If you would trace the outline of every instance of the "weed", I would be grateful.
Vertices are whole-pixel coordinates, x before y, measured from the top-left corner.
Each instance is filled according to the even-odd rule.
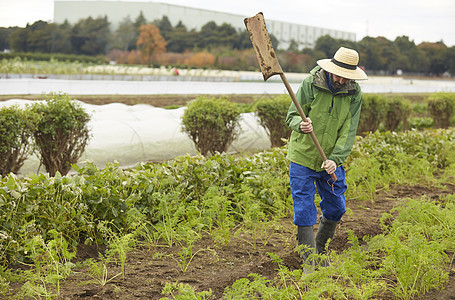
[[[179,236],[175,228],[176,228],[180,220],[180,216],[184,210],[182,206],[179,211],[171,213],[169,210],[169,205],[171,201],[166,201],[172,196],[162,195],[162,196],[158,205],[159,210],[162,212],[162,220],[153,226],[156,231],[161,233],[161,237],[165,240],[168,246],[171,247],[175,242],[179,240]]]
[[[129,233],[122,235],[116,233],[103,223],[99,223],[98,228],[108,239],[108,245],[109,249],[105,252],[108,257],[113,257],[116,253],[119,258],[121,266],[122,273],[122,279],[125,279],[125,271],[127,254],[134,246],[136,242],[135,238],[134,233]]]
[[[10,288],[10,279],[12,276],[11,271],[6,268],[7,267],[1,266],[0,267],[0,295],[4,295],[9,292]]]
[[[195,292],[194,288],[187,284],[179,283],[166,283],[166,284],[162,291],[162,294],[171,296],[171,299],[179,300],[183,300],[190,299],[199,300],[210,299],[212,295],[212,291],[210,289],[209,291]],[[160,300],[170,299],[167,297],[163,298]]]
[[[88,275],[93,279],[87,283],[93,283],[98,284],[102,286],[104,286],[111,281],[122,274],[122,272],[119,273],[111,277],[109,277],[107,267],[108,259],[106,259],[100,255],[101,260],[100,261],[96,261],[92,259],[90,259],[86,260],[85,264],[89,266],[88,271]]]
[[[185,273],[193,259],[199,252],[206,251],[211,252],[216,257],[216,252],[209,247],[200,249],[194,252],[194,243],[201,237],[197,233],[191,230],[187,230],[185,234],[186,238],[184,239],[186,240],[185,245],[181,244],[181,249],[178,253],[179,259],[175,259],[179,265],[182,272]]]
[[[48,284],[54,286],[57,298],[60,293],[60,280],[67,278],[72,273],[72,269],[74,265],[70,260],[75,257],[76,253],[68,251],[68,243],[63,238],[61,234],[54,230],[52,230],[48,233],[54,238],[46,243],[40,235],[33,238],[27,243],[27,248],[30,253],[30,257],[34,263],[32,269],[24,271],[26,282],[22,287],[22,293],[26,296],[32,296],[49,297],[54,294],[48,289]]]

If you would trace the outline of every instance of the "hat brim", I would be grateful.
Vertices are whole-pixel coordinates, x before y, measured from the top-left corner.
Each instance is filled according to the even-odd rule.
[[[358,67],[354,70],[343,68],[335,64],[330,60],[332,59],[321,59],[323,60],[318,60],[317,63],[321,68],[328,72],[336,75],[341,77],[353,80],[364,80],[368,79],[367,75],[366,74],[362,69]]]

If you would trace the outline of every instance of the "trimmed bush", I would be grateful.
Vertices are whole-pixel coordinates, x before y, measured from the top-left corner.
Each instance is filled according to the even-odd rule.
[[[363,94],[362,104],[362,108],[359,121],[357,132],[358,135],[364,135],[369,132],[374,132],[378,130],[379,126],[383,120],[385,115],[385,106],[386,100],[385,96],[381,96],[376,94]]]
[[[54,176],[58,170],[62,175],[66,175],[71,168],[71,164],[75,164],[82,154],[89,139],[89,132],[88,123],[90,120],[90,116],[80,105],[72,101],[68,95],[50,94],[45,102],[41,102],[35,103],[32,107],[32,111],[38,115],[37,129],[34,133],[35,140],[41,155],[41,162],[45,167],[50,176]]]
[[[428,99],[428,110],[434,120],[434,124],[435,128],[448,128],[450,125],[450,121],[452,116],[454,112],[455,100],[455,94],[451,93],[436,93],[431,95]]]
[[[209,98],[199,97],[195,100],[190,102],[182,117],[182,131],[186,133],[193,141],[197,150],[203,155],[225,152],[238,135],[240,111],[237,105],[223,98]]]
[[[400,124],[404,125],[403,126],[403,130],[408,130],[408,124],[407,120],[410,115],[411,107],[410,102],[402,97],[398,96],[393,97],[388,99],[385,103],[385,113],[384,126],[386,130],[392,131],[396,131]]]
[[[266,130],[270,138],[272,147],[280,147],[284,145],[282,139],[288,139],[290,135],[291,131],[285,122],[286,116],[290,105],[292,101],[289,95],[282,95],[272,98],[262,98],[255,101],[253,109],[258,117],[259,117],[260,123]]]
[[[22,109],[16,106],[10,106],[0,108],[0,170],[1,176],[5,176],[11,172],[13,173],[17,173],[29,155],[33,144],[32,139],[35,120],[32,113],[28,110]]]

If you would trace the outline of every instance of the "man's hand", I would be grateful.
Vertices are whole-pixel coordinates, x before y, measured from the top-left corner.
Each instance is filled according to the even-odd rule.
[[[312,122],[310,118],[307,118],[307,122],[302,121],[300,124],[300,129],[305,133],[309,133],[313,131]]]
[[[337,167],[337,164],[332,160],[327,160],[322,164],[321,168],[325,169],[328,174],[333,174],[335,171]]]

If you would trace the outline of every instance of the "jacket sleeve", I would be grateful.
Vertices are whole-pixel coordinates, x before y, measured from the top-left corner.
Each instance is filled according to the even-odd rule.
[[[328,159],[335,161],[338,165],[342,164],[350,153],[352,149],[355,140],[359,119],[361,110],[362,100],[362,94],[359,88],[358,91],[351,99],[350,110],[349,114],[339,132],[337,140],[334,148],[331,154]]]
[[[297,101],[301,105],[302,109],[306,116],[308,116],[311,104],[314,99],[312,88],[312,76],[305,79],[300,86],[296,94]],[[289,108],[286,119],[286,123],[290,129],[299,133],[303,133],[300,128],[300,124],[302,119],[293,101]]]

